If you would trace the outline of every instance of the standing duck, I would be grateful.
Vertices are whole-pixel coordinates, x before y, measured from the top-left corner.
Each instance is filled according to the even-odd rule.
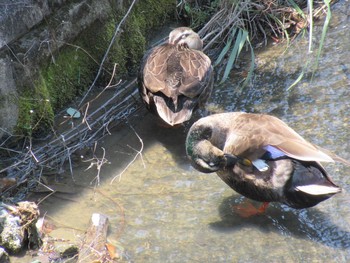
[[[179,27],[170,32],[168,43],[163,44],[154,48],[147,52],[143,58],[139,72],[138,80],[139,84],[139,92],[147,108],[153,113],[157,115],[168,125],[173,126],[189,120],[194,109],[199,106],[203,106],[211,94],[213,83],[213,70],[210,59],[202,51],[203,43],[198,34],[186,27]]]
[[[193,167],[202,172],[206,173],[217,172],[218,176],[228,185],[237,192],[246,197],[257,201],[264,202],[262,206],[254,211],[253,206],[240,213],[243,217],[264,212],[269,202],[280,202],[294,208],[306,208],[314,206],[342,190],[334,184],[320,162],[329,162],[340,161],[348,165],[347,161],[335,155],[308,142],[285,123],[277,118],[269,115],[238,112],[216,114],[202,118],[193,124],[188,133],[186,141],[186,151]]]

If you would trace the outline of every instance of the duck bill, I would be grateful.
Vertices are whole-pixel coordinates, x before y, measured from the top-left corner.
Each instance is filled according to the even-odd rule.
[[[231,167],[236,165],[236,164],[239,160],[239,158],[237,156],[230,154],[225,153],[224,155],[226,163],[225,166],[227,167]]]

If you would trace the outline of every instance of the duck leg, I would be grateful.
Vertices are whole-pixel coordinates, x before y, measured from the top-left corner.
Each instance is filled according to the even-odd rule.
[[[252,203],[248,201],[245,201],[241,204],[236,206],[232,206],[232,210],[236,213],[240,215],[241,217],[246,218],[257,215],[263,214],[266,210],[269,204],[269,202],[263,202],[259,208],[255,207]]]

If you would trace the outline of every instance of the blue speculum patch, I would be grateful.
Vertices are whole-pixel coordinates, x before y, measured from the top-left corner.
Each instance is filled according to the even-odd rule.
[[[286,156],[286,154],[278,149],[270,145],[266,145],[268,146],[264,146],[263,149],[267,151],[266,152],[262,158],[263,159],[267,160],[269,159],[271,160],[276,159],[281,157]]]

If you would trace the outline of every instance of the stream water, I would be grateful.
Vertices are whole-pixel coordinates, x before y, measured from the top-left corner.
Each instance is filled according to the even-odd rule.
[[[245,200],[223,183],[216,174],[203,174],[191,168],[185,154],[184,141],[189,125],[176,129],[165,129],[157,125],[153,117],[143,109],[132,117],[126,125],[112,130],[111,135],[98,144],[94,159],[87,160],[74,169],[74,176],[77,185],[71,194],[55,193],[40,204],[41,212],[53,219],[57,227],[51,234],[57,237],[73,240],[82,238],[92,213],[96,212],[105,214],[110,218],[109,241],[120,249],[123,262],[350,262],[350,178],[348,168],[341,164],[326,164],[325,168],[337,184],[343,188],[343,192],[313,208],[297,210],[278,204],[271,204],[265,214],[247,219],[240,218],[230,207]],[[308,41],[303,38],[297,39],[288,50],[285,45],[276,45],[265,48],[256,55],[257,68],[251,86],[240,91],[238,83],[242,78],[237,69],[223,86],[216,86],[209,104],[217,111],[244,111],[269,113],[282,119],[311,142],[333,151],[344,158],[350,160],[349,122],[350,102],[350,6],[348,1],[341,1],[336,4],[318,70],[311,80],[309,68],[304,79],[288,91],[288,88],[297,78],[311,55],[307,53]],[[88,170],[89,165],[103,160],[106,157],[99,174],[95,164]],[[313,36],[319,36],[323,26],[317,26]],[[313,49],[315,54],[317,50],[316,44]],[[245,62],[241,61],[242,69]]]

